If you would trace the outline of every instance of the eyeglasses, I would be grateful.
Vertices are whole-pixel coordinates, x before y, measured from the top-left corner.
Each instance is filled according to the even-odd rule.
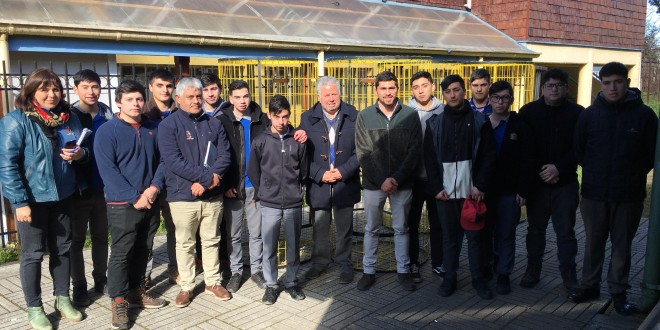
[[[493,103],[498,103],[501,101],[505,103],[507,103],[511,101],[512,97],[509,95],[500,96],[498,95],[492,95],[491,94],[490,99]]]
[[[545,84],[544,87],[551,90],[555,88],[560,89],[566,87],[567,85],[563,83],[547,83],[549,84]]]

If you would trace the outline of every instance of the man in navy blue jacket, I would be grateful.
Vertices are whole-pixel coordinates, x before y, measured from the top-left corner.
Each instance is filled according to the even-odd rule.
[[[157,145],[157,125],[142,115],[145,95],[144,87],[135,81],[123,81],[116,90],[116,101],[120,112],[97,131],[94,142],[94,148],[97,165],[105,186],[105,199],[107,204],[109,229],[112,238],[111,251],[108,267],[108,279],[107,290],[112,302],[112,329],[128,329],[128,305],[149,308],[161,308],[167,303],[162,299],[154,298],[144,290],[144,276],[149,252],[153,244],[153,239],[160,222],[160,211],[158,204],[154,203],[159,192],[163,187],[163,166],[160,166],[160,155]]]
[[[159,145],[166,167],[165,178],[168,194],[167,198],[175,227],[177,265],[180,278],[181,290],[175,301],[175,307],[185,307],[190,304],[195,283],[195,237],[199,228],[202,248],[202,259],[204,271],[205,292],[221,300],[231,299],[231,294],[220,285],[219,258],[218,250],[220,237],[218,222],[222,213],[223,199],[220,184],[221,179],[229,167],[231,159],[228,140],[221,122],[204,112],[202,106],[202,82],[195,78],[182,78],[176,86],[176,97],[178,110],[163,120],[160,126]]]
[[[307,145],[307,154],[310,167],[310,179],[307,183],[306,200],[312,209],[313,219],[313,235],[314,247],[312,253],[313,266],[305,275],[307,279],[313,279],[325,272],[331,260],[329,240],[331,220],[335,221],[335,261],[340,267],[339,283],[346,284],[352,282],[354,275],[351,259],[353,240],[353,206],[361,200],[360,191],[359,164],[355,150],[355,124],[358,113],[354,106],[341,101],[338,81],[333,76],[320,77],[317,83],[319,102],[308,111],[302,114],[301,122],[299,128],[305,130],[309,138]]]

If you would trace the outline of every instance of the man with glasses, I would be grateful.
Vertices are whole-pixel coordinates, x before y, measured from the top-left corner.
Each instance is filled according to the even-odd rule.
[[[531,193],[527,201],[528,233],[526,239],[528,258],[527,269],[520,283],[522,287],[531,288],[538,284],[546,245],[546,230],[550,217],[557,237],[557,254],[559,262],[559,268],[565,288],[570,292],[577,284],[575,259],[577,252],[577,242],[574,229],[578,199],[577,163],[573,146],[574,131],[578,116],[584,108],[568,100],[568,73],[560,69],[550,69],[542,75],[541,82],[543,96],[537,100],[527,104],[520,109],[520,118],[529,125],[534,135],[533,142],[535,180],[531,184]]]
[[[510,293],[511,289],[509,276],[514,269],[516,241],[516,229],[521,213],[520,207],[524,206],[529,195],[529,184],[534,178],[532,151],[532,139],[529,127],[522,121],[517,113],[510,111],[510,107],[513,102],[513,89],[510,83],[503,81],[497,81],[489,88],[490,102],[493,112],[489,117],[493,130],[495,141],[496,159],[493,171],[486,194],[487,216],[484,244],[485,257],[482,264],[490,266],[490,259],[494,257],[494,265],[495,271],[498,275],[497,279],[496,292],[502,295]]]

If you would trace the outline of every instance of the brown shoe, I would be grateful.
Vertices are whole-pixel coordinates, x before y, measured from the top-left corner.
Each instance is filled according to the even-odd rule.
[[[160,298],[156,298],[151,295],[142,288],[138,288],[138,289],[130,291],[126,297],[126,299],[131,307],[138,307],[150,309],[155,309],[163,307],[167,304],[166,300]]]
[[[170,271],[169,274],[168,280],[170,284],[179,284],[180,280],[180,278],[178,270],[172,270],[174,271]]]
[[[189,291],[181,290],[177,296],[175,300],[175,307],[182,308],[187,307],[191,302],[192,295],[192,291]]]
[[[223,287],[219,284],[213,284],[215,285],[205,286],[205,293],[212,295],[221,300],[230,300],[232,297],[231,293],[230,293]]]
[[[112,313],[112,321],[111,325],[112,329],[128,329],[129,322],[128,311],[128,304],[126,300],[121,297],[113,298],[111,305]]]

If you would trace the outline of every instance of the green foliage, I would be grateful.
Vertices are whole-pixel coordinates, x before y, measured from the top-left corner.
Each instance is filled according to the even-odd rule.
[[[0,264],[2,264],[19,260],[19,249],[16,243],[8,243],[6,248],[0,248]]]

